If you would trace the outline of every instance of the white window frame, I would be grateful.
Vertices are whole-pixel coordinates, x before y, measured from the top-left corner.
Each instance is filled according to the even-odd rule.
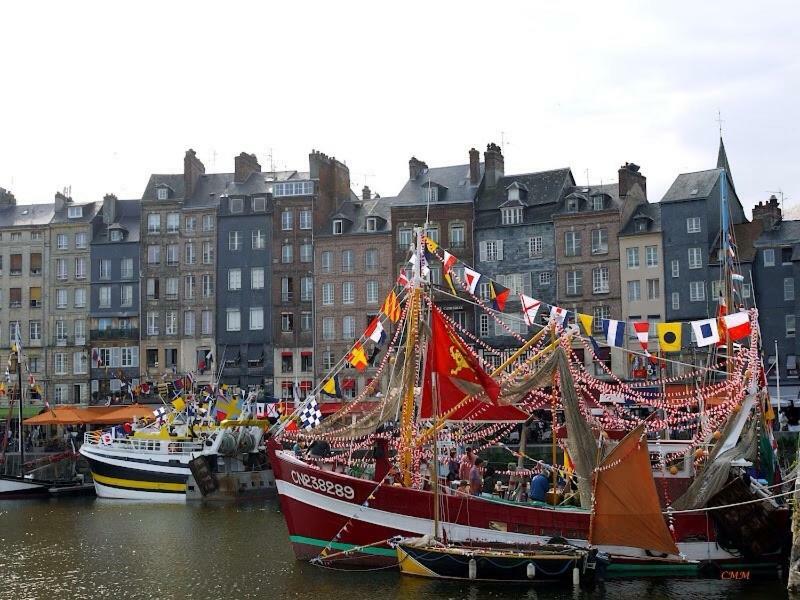
[[[528,238],[528,250],[529,258],[541,257],[543,254],[543,236],[533,236]]]
[[[690,302],[704,302],[706,298],[705,293],[705,281],[693,281],[689,283],[689,298]]]
[[[702,255],[702,249],[698,247],[692,247],[688,249],[688,264],[690,270],[703,268]]]
[[[688,234],[697,233],[702,233],[701,218],[699,217],[688,217],[686,220],[686,230]]]
[[[774,248],[767,248],[763,250],[762,258],[763,260],[763,267],[771,267],[775,266],[775,252]]]
[[[241,331],[241,311],[237,308],[227,308],[226,311],[226,331]]]

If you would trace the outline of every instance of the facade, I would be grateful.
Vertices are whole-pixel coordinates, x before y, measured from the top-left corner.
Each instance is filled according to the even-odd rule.
[[[349,350],[380,310],[381,304],[394,283],[392,256],[391,198],[372,197],[369,187],[364,187],[361,199],[350,199],[341,204],[329,217],[327,229],[323,228],[315,234],[316,295],[315,302],[315,354],[318,363],[313,364],[316,380],[320,381]],[[382,355],[376,354],[372,364],[362,373],[348,368],[340,381],[343,394],[349,398],[357,397],[372,378]],[[313,366],[308,362],[302,362],[300,386],[302,393],[312,385],[308,370]],[[373,350],[371,342],[366,350],[369,357]],[[288,389],[283,397],[290,397]]]
[[[91,225],[100,203],[76,204],[67,196],[56,193],[53,217],[48,228],[51,266],[48,281],[50,299],[47,305],[47,319],[52,349],[48,357],[48,367],[52,382],[47,391],[53,403],[87,404],[90,398],[89,335],[88,331],[90,279],[90,241],[92,229]]]
[[[118,200],[114,195],[106,195],[102,207],[91,223],[92,233],[90,245],[91,267],[91,283],[89,325],[89,338],[91,346],[91,403],[105,404],[110,400],[116,403],[124,400],[128,386],[134,386],[139,382],[140,296],[139,260],[140,254],[140,212],[141,204],[139,200]]]

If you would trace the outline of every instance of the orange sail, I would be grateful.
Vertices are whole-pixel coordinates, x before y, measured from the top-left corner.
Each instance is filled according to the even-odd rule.
[[[627,434],[600,464],[595,474],[594,507],[590,528],[589,542],[594,545],[610,545],[640,548],[670,554],[679,554],[678,549],[664,520],[652,472],[646,436],[643,424]]]

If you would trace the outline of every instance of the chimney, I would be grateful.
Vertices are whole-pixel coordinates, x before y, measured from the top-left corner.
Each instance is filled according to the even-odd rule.
[[[371,191],[369,187],[365,185],[362,190],[362,199],[365,200],[370,200],[371,198]]]
[[[202,162],[196,156],[194,149],[188,149],[185,155],[184,162],[184,199],[191,198],[195,190],[197,182],[200,176],[205,173],[205,168]]]
[[[426,169],[429,168],[425,162],[419,160],[412,156],[412,157],[409,161],[409,178],[412,180],[416,180],[419,175]]]
[[[504,175],[504,159],[500,147],[494,143],[489,143],[484,154],[484,163],[486,186],[492,189]]]
[[[478,185],[480,176],[480,153],[475,148],[471,148],[469,152],[469,170],[470,184],[474,186]]]
[[[261,173],[261,167],[257,160],[255,154],[248,154],[244,152],[235,157],[235,168],[234,181],[238,183],[242,183],[246,181],[252,173]]]
[[[54,208],[56,212],[63,210],[66,205],[72,203],[72,199],[61,192],[56,192],[54,200]]]
[[[782,219],[782,212],[778,201],[774,193],[766,203],[760,202],[753,209],[753,220],[759,220],[762,224],[763,230],[766,231],[776,228],[780,223]]]
[[[646,177],[640,173],[640,166],[633,163],[626,162],[618,171],[618,185],[620,198],[626,197],[630,192],[633,186],[638,183],[646,199],[647,196],[646,191]]]
[[[15,197],[12,192],[1,187],[0,188],[0,206],[5,207],[16,206],[16,201]]]
[[[104,196],[102,209],[103,213],[103,222],[106,226],[116,222],[117,218],[117,202],[118,200],[116,196],[112,194],[108,194]]]

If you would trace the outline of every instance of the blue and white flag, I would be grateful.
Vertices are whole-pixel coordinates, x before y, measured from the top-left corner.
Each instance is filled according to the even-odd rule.
[[[321,422],[322,414],[316,399],[312,397],[307,402],[304,408],[299,415],[301,425],[304,429],[309,430],[315,428]]]
[[[720,340],[719,332],[716,318],[710,318],[708,319],[700,320],[691,322],[692,329],[694,334],[697,346],[702,347],[718,343]]]
[[[602,329],[606,337],[609,346],[617,347],[621,347],[624,345],[625,337],[625,322],[611,319],[602,319]]]

